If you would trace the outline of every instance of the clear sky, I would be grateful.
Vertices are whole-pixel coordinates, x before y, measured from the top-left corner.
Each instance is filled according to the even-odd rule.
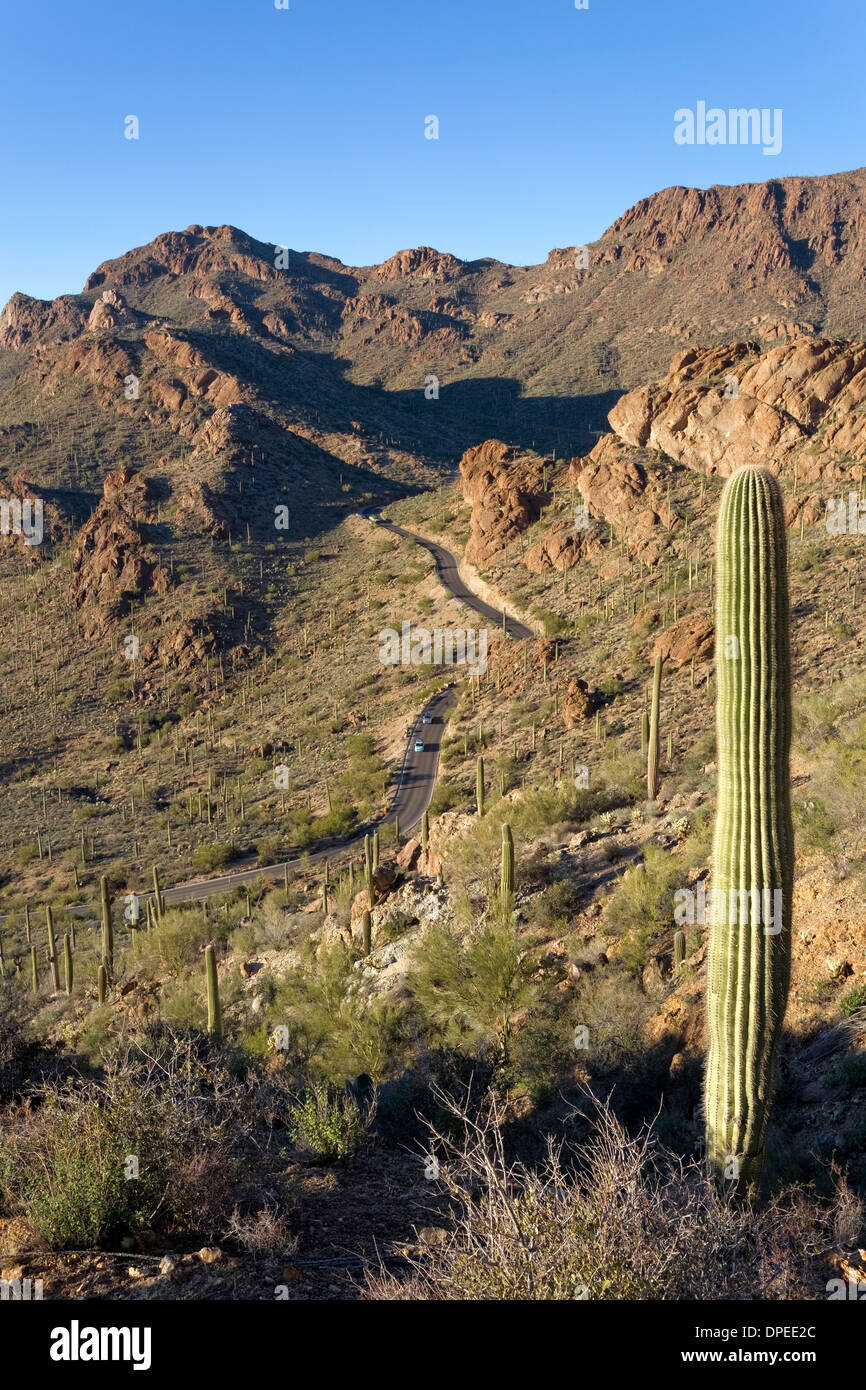
[[[263,240],[328,253],[354,265],[381,261],[400,248],[427,243],[467,259],[486,255],[521,264],[543,260],[551,247],[589,242],[635,200],[669,184],[707,185],[846,170],[866,165],[866,104],[863,99],[866,10],[862,0],[591,0],[584,11],[568,0],[296,0],[285,11],[264,0],[2,0],[0,111],[0,304],[16,289],[42,297],[78,290],[97,263],[189,223],[233,223]],[[704,101],[708,108],[755,107],[783,111],[781,152],[767,155],[759,144],[676,144],[674,113]],[[439,139],[425,139],[425,117],[439,117]],[[125,139],[124,120],[137,115],[140,139]]]

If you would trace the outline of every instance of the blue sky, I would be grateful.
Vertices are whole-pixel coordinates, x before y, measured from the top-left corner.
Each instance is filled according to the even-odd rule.
[[[542,260],[552,246],[589,242],[637,199],[670,184],[707,185],[845,170],[866,164],[866,113],[861,93],[866,14],[862,0],[728,0],[715,6],[703,0],[590,0],[586,11],[567,0],[296,0],[278,11],[273,0],[79,0],[3,1],[3,78],[0,84],[0,304],[16,289],[42,297],[78,290],[95,265],[172,228],[230,222],[265,240],[369,265],[408,245],[429,244],[468,259],[488,254],[520,264]],[[678,145],[673,138],[675,110],[719,106],[783,109],[783,142],[778,156],[751,145]],[[124,139],[124,117],[139,117],[140,139]],[[439,140],[423,136],[428,115],[439,118]]]

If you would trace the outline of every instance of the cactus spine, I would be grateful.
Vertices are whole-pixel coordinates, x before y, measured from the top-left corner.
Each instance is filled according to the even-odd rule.
[[[710,935],[707,990],[709,1043],[704,1096],[709,1172],[738,1194],[756,1191],[760,1181],[774,1082],[777,1046],[789,991],[794,854],[789,775],[791,692],[786,530],[782,496],[776,480],[764,470],[748,467],[736,471],[725,486],[718,520],[716,625],[717,677],[718,802],[713,851],[713,923]]]
[[[685,960],[685,933],[681,930],[674,932],[673,946],[674,944],[674,969],[675,973],[679,971]]]
[[[480,817],[484,815],[485,803],[485,778],[483,757],[478,756],[476,766],[476,797],[477,813]]]
[[[112,968],[113,961],[113,933],[111,915],[111,907],[108,892],[108,880],[104,874],[100,879],[100,885],[102,916],[102,957],[108,971]]]
[[[500,896],[503,907],[509,911],[513,903],[515,876],[515,859],[513,838],[510,825],[504,822],[502,829],[501,869],[500,884]]]
[[[207,992],[207,1006],[208,1016],[207,1029],[209,1034],[218,1040],[222,1040],[223,1032],[222,1016],[214,945],[210,943],[206,946],[205,953]]]
[[[655,658],[647,756],[647,789],[649,802],[655,801],[660,788],[659,772],[660,750],[659,715],[662,668],[664,659],[660,651]]]

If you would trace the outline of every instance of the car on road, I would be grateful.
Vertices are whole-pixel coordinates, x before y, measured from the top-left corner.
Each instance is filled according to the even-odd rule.
[[[431,724],[433,716],[431,711],[425,710],[422,716],[422,724]]]
[[[423,738],[416,738],[414,744],[414,752],[423,752],[425,747]]]

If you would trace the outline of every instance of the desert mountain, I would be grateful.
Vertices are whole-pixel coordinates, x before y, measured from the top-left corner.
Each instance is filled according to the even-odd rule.
[[[362,484],[381,471],[398,480],[422,477],[494,433],[510,444],[569,454],[588,446],[619,391],[641,385],[663,370],[676,349],[747,341],[756,352],[805,334],[847,338],[859,333],[855,293],[866,271],[865,170],[704,190],[672,187],[638,202],[590,246],[553,249],[541,266],[513,266],[488,258],[468,262],[425,246],[399,252],[380,265],[352,268],[333,258],[259,242],[233,227],[189,226],[97,266],[82,290],[47,303],[16,293],[0,315],[0,407],[15,450],[54,400],[66,407],[144,421],[150,431],[165,429],[194,453],[251,459],[256,445],[282,468],[317,473],[329,489],[345,465]],[[123,383],[132,375],[140,381],[140,400],[129,401]]]

